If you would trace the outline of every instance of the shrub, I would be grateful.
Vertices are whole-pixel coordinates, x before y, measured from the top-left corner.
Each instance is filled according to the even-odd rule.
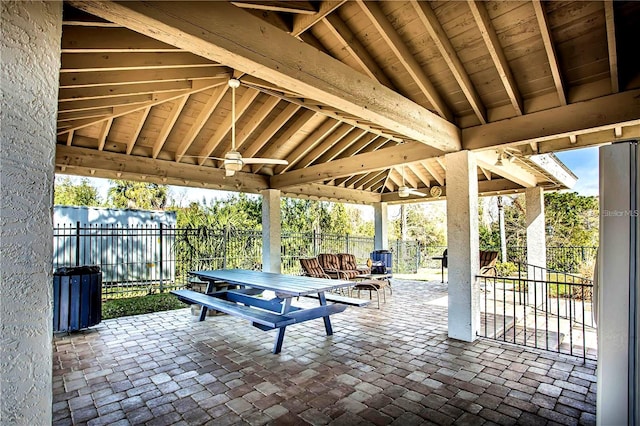
[[[518,267],[515,263],[511,262],[497,262],[496,266],[497,274],[498,276],[507,277],[513,275],[518,271]]]
[[[102,319],[107,319],[136,315],[185,308],[187,305],[179,301],[175,296],[168,293],[162,293],[138,297],[124,298],[104,301],[102,307]]]

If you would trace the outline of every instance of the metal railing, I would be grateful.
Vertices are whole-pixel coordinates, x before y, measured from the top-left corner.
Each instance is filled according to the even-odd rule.
[[[593,284],[592,280],[572,274],[520,263],[517,274],[508,277],[476,276],[480,287],[481,327],[480,336],[511,343],[548,350],[589,359],[597,359],[597,347],[596,328],[593,318]]]
[[[99,265],[103,271],[104,295],[108,297],[144,294],[151,292],[183,287],[189,280],[188,271],[200,269],[238,268],[249,269],[260,267],[262,259],[262,234],[260,230],[243,230],[232,228],[178,228],[166,225],[152,226],[84,225],[77,224],[54,228],[54,267],[85,265]],[[281,246],[282,272],[289,274],[301,274],[299,258],[316,256],[321,253],[351,253],[355,255],[358,263],[365,263],[374,249],[374,238],[346,234],[286,233],[282,235]],[[416,241],[391,240],[388,248],[393,252],[393,273],[415,273],[421,268],[439,269],[440,263],[433,258],[441,255],[446,246],[426,246]],[[556,263],[575,264],[591,256],[596,250],[590,247],[566,248],[559,249],[550,247],[547,251],[547,258]],[[509,257],[517,260],[524,252],[522,246],[508,249]]]

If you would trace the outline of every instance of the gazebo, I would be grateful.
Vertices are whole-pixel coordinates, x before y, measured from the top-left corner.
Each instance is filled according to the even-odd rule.
[[[243,0],[228,2],[3,2],[2,197],[2,255],[3,399],[1,416],[22,411],[25,421],[35,424],[50,423],[51,379],[51,209],[54,172],[256,193],[263,195],[263,269],[277,273],[280,267],[280,196],[293,196],[374,205],[377,249],[385,249],[388,204],[447,199],[449,254],[449,338],[469,341],[476,339],[478,312],[475,278],[478,269],[477,196],[526,193],[528,263],[545,267],[543,191],[571,188],[576,177],[552,154],[557,151],[632,141],[640,137],[640,75],[635,34],[640,15],[638,2],[538,2],[306,1],[284,2]],[[639,313],[633,310],[637,274],[637,238],[621,249],[619,241],[638,227],[637,220],[620,225],[613,215],[601,220],[601,288],[608,288],[600,301],[599,419],[602,423],[638,419],[638,344],[632,330]],[[634,169],[630,162],[636,143],[616,144],[601,149],[601,210],[633,212]],[[609,338],[624,344],[608,346]]]

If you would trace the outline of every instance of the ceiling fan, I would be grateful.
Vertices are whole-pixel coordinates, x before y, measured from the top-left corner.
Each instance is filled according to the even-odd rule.
[[[240,85],[240,81],[235,78],[231,78],[228,82],[229,87],[232,89],[232,112],[231,145],[231,150],[226,153],[223,158],[213,157],[205,157],[212,159],[222,161],[226,177],[234,176],[236,172],[241,171],[244,165],[253,164],[288,165],[288,161],[279,159],[267,158],[258,158],[254,157],[248,158],[243,158],[241,154],[236,149],[236,111],[235,113],[236,101],[235,91]]]
[[[402,184],[398,189],[398,196],[401,198],[406,198],[410,196],[411,195],[415,195],[423,197],[427,196],[427,194],[423,193],[412,188],[407,187],[405,183],[404,166],[403,164],[402,169]]]

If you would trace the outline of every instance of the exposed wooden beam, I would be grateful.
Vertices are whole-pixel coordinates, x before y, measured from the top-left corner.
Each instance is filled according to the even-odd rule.
[[[204,127],[211,115],[224,96],[228,89],[228,85],[222,85],[214,89],[214,90],[207,102],[200,111],[178,147],[175,154],[175,161],[179,163],[183,156],[192,144],[202,128]]]
[[[179,81],[157,82],[151,83],[129,84],[117,86],[103,86],[79,88],[65,88],[59,89],[59,102],[75,101],[77,100],[106,98],[120,96],[126,96],[142,94],[166,92],[191,89],[191,81]],[[219,81],[215,80],[206,80],[214,84]]]
[[[492,176],[491,172],[482,167],[479,167],[479,168],[487,180],[492,180]]]
[[[516,82],[502,48],[483,1],[469,0],[467,2],[474,17],[476,23],[491,57],[509,99],[517,115],[522,115],[524,111],[522,98]]]
[[[174,53],[137,53],[133,55],[130,53],[111,53],[107,55],[100,53],[85,53],[81,54],[71,53],[63,53],[61,56],[61,72],[98,71],[120,70],[143,69],[172,68],[197,67],[210,67],[212,64],[211,60],[198,56],[188,52],[176,52]]]
[[[478,181],[478,192],[480,196],[488,196],[504,194],[511,194],[524,192],[525,188],[511,181],[504,179],[495,179],[491,181]],[[439,198],[427,197],[411,196],[407,198],[400,198],[396,192],[381,194],[381,201],[386,202],[391,204],[423,202],[440,201],[446,200],[446,187],[442,187],[443,193]]]
[[[312,15],[317,13],[315,7],[308,1],[260,1],[238,0],[230,2],[237,7],[243,8],[282,12],[299,14]]]
[[[105,120],[102,128],[99,134],[98,139],[98,150],[101,151],[103,150],[105,145],[108,134],[111,128],[113,122],[113,118],[108,118],[110,119]]]
[[[378,65],[369,52],[362,44],[340,17],[336,14],[332,14],[323,19],[326,26],[337,39],[341,45],[359,65],[364,72],[371,78],[390,88],[394,88],[393,84]]]
[[[350,157],[356,154],[363,152],[367,152],[372,151],[379,148],[387,142],[388,140],[381,138],[377,135],[368,133],[366,136],[360,139],[350,146],[345,149],[337,158],[343,158]],[[373,142],[378,139],[377,143]]]
[[[64,72],[60,74],[60,88],[70,88],[127,84],[144,83],[184,80],[206,79],[213,78],[228,79],[230,75],[227,69],[217,66],[208,66],[210,67],[186,68],[158,69],[146,70],[123,70],[107,71],[85,72]]]
[[[315,112],[307,110],[305,110],[293,120],[293,123],[289,123],[287,128],[283,132],[279,134],[275,140],[271,140],[264,151],[263,156],[268,158],[279,157],[284,154],[279,152],[283,147],[294,135],[300,131],[300,129],[317,116]],[[252,168],[252,172],[256,173],[260,171],[264,165],[257,165]]]
[[[621,128],[623,133],[617,138],[614,127],[582,134],[578,137],[575,143],[571,143],[568,138],[559,138],[550,140],[539,144],[538,153],[550,153],[567,150],[582,148],[592,146],[597,146],[614,142],[621,138],[630,139],[640,139],[640,120],[638,123],[633,125],[628,125]]]
[[[433,85],[422,68],[387,18],[376,2],[366,2],[358,0],[358,4],[377,30],[382,38],[388,45],[437,113],[446,120],[453,121],[453,114]]]
[[[544,171],[546,175],[550,176],[553,181],[569,189],[573,188],[577,181],[577,177],[554,155],[550,154],[544,154],[540,155],[533,155],[528,160],[535,164]]]
[[[232,115],[228,114],[220,125],[218,125],[214,133],[197,156],[202,157],[197,159],[198,164],[202,165],[221,142],[226,135],[230,132],[234,124],[232,121]],[[248,87],[237,103],[236,108],[236,121],[240,119],[244,113],[248,110],[252,103],[259,94],[259,92]]]
[[[66,124],[72,125],[69,123],[62,123],[68,121],[78,120],[92,118],[96,119],[98,121],[108,116],[112,115],[114,109],[110,107],[105,108],[99,108],[87,110],[69,111],[60,111],[58,114],[58,125],[60,126]]]
[[[246,11],[224,2],[202,2],[188,3],[154,2],[149,3],[133,2],[118,3],[95,1],[71,1],[71,5],[87,12],[130,28],[135,31],[181,48],[218,63],[223,63],[243,72],[247,72],[311,99],[317,99],[332,107],[446,152],[459,150],[461,145],[457,127],[379,83],[361,77],[345,64],[293,39],[289,34],[269,25]],[[320,68],[316,67],[320,63],[324,65]],[[161,55],[178,55],[169,53]]]
[[[619,80],[618,69],[617,48],[615,32],[615,26],[614,5],[613,0],[605,0],[604,3],[605,16],[609,62],[610,75],[611,81],[612,92],[615,93],[619,92]]]
[[[277,174],[287,171],[295,166],[306,155],[316,146],[319,144],[342,124],[338,121],[328,118],[316,129],[300,144],[290,153],[285,157],[289,164],[288,165],[278,166],[275,168],[274,173]]]
[[[96,99],[76,100],[63,102],[59,102],[58,107],[58,112],[64,112],[85,111],[95,109],[111,108],[109,107],[124,106],[135,104],[147,103],[153,100],[153,94],[143,94],[139,95],[127,95]]]
[[[247,146],[242,146],[238,147],[239,152],[245,157],[254,157],[267,143],[296,113],[300,108],[298,105],[288,104],[280,114],[256,137],[252,143]]]
[[[554,44],[552,39],[551,32],[541,0],[533,0],[533,5],[541,35],[549,63],[559,101],[561,106],[567,105],[566,94]]]
[[[61,49],[62,53],[99,53],[134,52],[175,52],[180,50],[174,46],[163,43],[125,28],[85,27],[76,27],[70,26],[65,28],[62,34]]]
[[[95,150],[86,148],[70,147],[63,145],[56,145],[56,167],[65,167],[67,172],[90,175],[90,170],[95,170],[94,177],[103,177],[114,178],[118,172],[122,178],[140,181],[142,176],[145,176],[145,181],[163,184],[184,185],[186,181],[191,186],[196,185],[207,188],[255,193],[268,188],[268,179],[263,176],[240,172],[232,177],[226,177],[224,170],[181,163],[138,157],[133,161],[130,155]]]
[[[294,37],[297,37],[310,28],[325,17],[330,14],[344,3],[347,1],[345,0],[334,1],[330,0],[326,0],[321,2],[317,13],[313,15],[300,15],[294,17],[293,26],[291,33]]]
[[[419,165],[411,164],[404,166],[413,173],[426,187],[430,187],[431,185],[430,179],[428,175],[421,170],[418,166]]]
[[[240,149],[252,133],[257,129],[280,102],[280,99],[263,95],[266,98],[258,110],[253,113],[249,122],[245,123],[239,130],[236,135],[236,150]],[[212,153],[215,156],[223,156],[231,147],[230,142],[224,144]]]
[[[272,188],[279,189],[296,184],[330,180],[339,177],[379,170],[410,162],[419,161],[439,155],[438,151],[418,142],[410,142],[405,144],[358,155],[348,158],[341,159],[326,163],[292,171],[271,177]]]
[[[316,163],[323,163],[334,160],[350,146],[365,136],[367,132],[361,129],[354,129],[350,133],[327,149],[325,151],[316,161]]]
[[[545,141],[566,137],[567,141],[570,134],[588,133],[606,128],[612,128],[618,125],[633,125],[635,121],[640,120],[640,88],[607,96],[550,109],[488,124],[462,130],[464,149],[474,150]],[[539,125],[544,122],[544,126]]]
[[[335,130],[304,156],[304,158],[297,162],[292,168],[298,169],[308,167],[313,163],[330,147],[337,143],[354,129],[350,125],[343,124]]]
[[[288,197],[315,199],[323,199],[341,202],[354,203],[361,203],[370,204],[380,201],[380,195],[375,193],[339,187],[316,184],[304,184],[290,187],[283,191],[281,195]]]
[[[74,131],[72,130],[68,132],[67,136],[66,145],[71,147],[73,139],[74,135]]]
[[[153,144],[152,154],[152,158],[157,158],[177,120],[186,103],[189,98],[189,95],[185,95],[174,102],[170,111],[164,121],[156,140]]]
[[[432,166],[426,161],[422,161],[420,164],[424,167],[440,186],[444,186],[445,184],[445,179],[443,175],[441,174]]]
[[[458,56],[455,50],[432,9],[430,3],[416,0],[410,0],[410,3],[418,18],[429,34],[431,38],[453,75],[479,121],[483,124],[487,123],[486,110],[481,99],[476,91],[473,83]]]
[[[131,154],[134,146],[144,125],[148,115],[152,107],[147,107],[141,111],[140,117],[138,118],[138,122],[127,144],[126,154]]]
[[[495,174],[501,176],[518,184],[524,187],[535,187],[537,184],[537,180],[535,176],[528,171],[509,161],[503,161],[503,165],[496,165],[496,163],[500,154],[494,150],[489,150],[476,153],[476,157],[478,166],[490,171]]]

